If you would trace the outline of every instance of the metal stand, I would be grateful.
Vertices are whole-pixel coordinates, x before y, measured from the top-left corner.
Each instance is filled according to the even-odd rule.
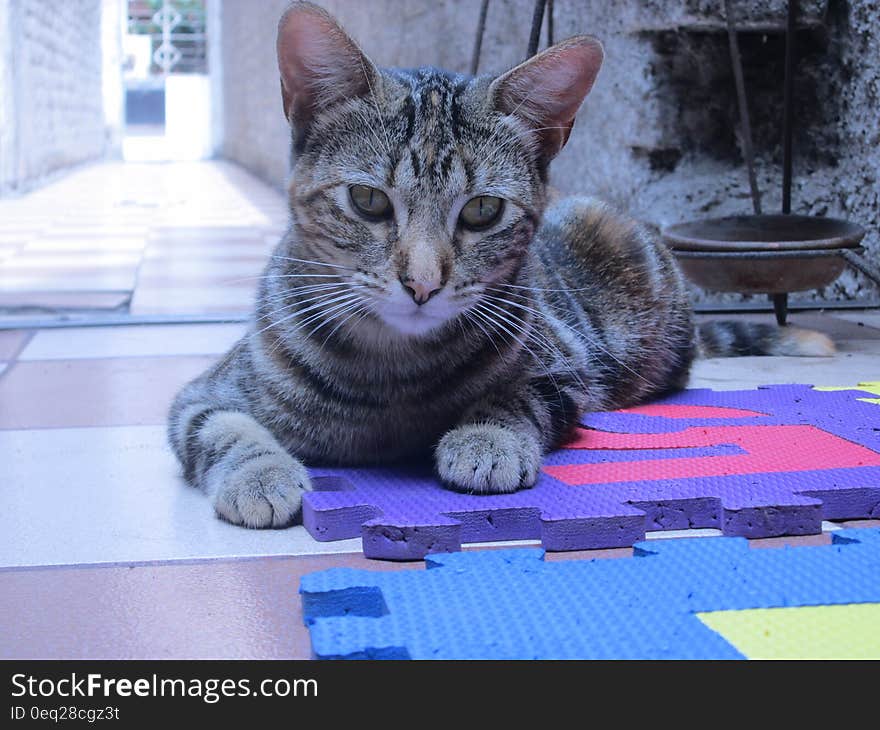
[[[787,326],[788,300],[788,293],[782,293],[780,294],[773,294],[771,297],[777,322],[779,326]]]

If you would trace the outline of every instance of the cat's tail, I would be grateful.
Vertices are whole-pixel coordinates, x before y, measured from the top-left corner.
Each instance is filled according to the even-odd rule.
[[[764,355],[785,356],[827,357],[834,356],[836,350],[833,341],[826,335],[816,331],[791,327],[780,327],[770,324],[736,321],[709,321],[698,325],[698,335],[700,354],[704,357],[760,356]]]

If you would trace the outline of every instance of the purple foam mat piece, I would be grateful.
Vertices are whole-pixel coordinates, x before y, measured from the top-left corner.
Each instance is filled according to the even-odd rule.
[[[546,550],[559,551],[630,546],[644,537],[646,531],[717,527],[725,534],[751,538],[820,533],[822,519],[869,518],[880,516],[880,469],[875,458],[842,467],[831,460],[821,468],[755,473],[729,473],[671,479],[651,479],[651,465],[674,459],[722,459],[744,453],[735,443],[692,448],[562,449],[546,457],[545,469],[568,469],[568,465],[619,464],[635,469],[639,478],[605,483],[567,483],[543,471],[535,487],[508,495],[468,495],[447,490],[438,482],[429,465],[355,469],[331,468],[311,469],[316,490],[304,496],[304,524],[312,536],[323,541],[361,536],[366,557],[403,560],[419,559],[428,554],[458,551],[462,543],[539,538]],[[786,385],[747,391],[688,390],[659,402],[652,415],[634,411],[590,414],[583,421],[588,428],[611,433],[660,434],[717,426],[811,426],[844,441],[880,454],[880,407],[860,401],[861,391],[818,392],[808,386]],[[739,409],[728,419],[715,409],[711,418],[700,418],[695,407]],[[686,405],[687,418],[656,415]],[[781,455],[792,444],[778,443]],[[759,415],[741,415],[745,409]]]

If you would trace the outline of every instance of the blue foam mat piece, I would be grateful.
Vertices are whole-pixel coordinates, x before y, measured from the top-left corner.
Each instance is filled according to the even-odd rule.
[[[633,558],[544,562],[544,550],[527,548],[431,555],[426,561],[427,571],[374,572],[369,570],[333,569],[303,576],[300,587],[305,620],[310,629],[314,656],[324,659],[404,658],[421,659],[743,659],[741,652],[695,617],[696,612],[740,609],[880,602],[880,529],[859,528],[834,532],[832,545],[753,549],[744,538],[698,538],[659,540],[636,544]]]

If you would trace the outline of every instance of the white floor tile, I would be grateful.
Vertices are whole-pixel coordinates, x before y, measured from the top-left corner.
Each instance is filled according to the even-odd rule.
[[[859,382],[880,379],[880,340],[852,340],[839,343],[839,353],[830,358],[758,357],[726,358],[714,358],[696,361],[688,387],[727,390],[754,388],[760,385],[798,383],[822,386],[836,386],[854,385]]]
[[[4,504],[0,514],[0,567],[16,566],[165,560],[169,559],[360,552],[361,539],[324,543],[315,542],[301,526],[280,530],[248,530],[217,520],[208,498],[182,481],[177,464],[167,445],[164,426],[135,427],[17,431],[0,432],[0,463],[4,463],[0,487]]]
[[[673,530],[665,531],[650,531],[646,532],[646,540],[680,538],[709,537],[722,536],[722,530],[713,528],[703,528],[701,529]]]
[[[255,299],[255,281],[252,285],[200,286],[174,286],[152,287],[144,285],[137,288],[132,299],[130,310],[133,314],[170,313],[252,311]]]
[[[69,274],[58,274],[43,276],[25,276],[5,275],[0,278],[0,288],[10,291],[82,292],[87,291],[127,291],[134,288],[136,275],[136,271],[133,267],[130,271],[122,273],[104,273],[98,274],[78,275],[74,272]]]
[[[146,245],[146,238],[115,238],[99,239],[85,237],[81,238],[42,238],[31,241],[24,246],[23,253],[38,252],[60,252],[93,251],[98,250],[113,252],[141,251]]]
[[[193,263],[230,259],[248,258],[263,255],[267,257],[270,252],[268,248],[249,243],[239,244],[225,244],[221,247],[212,247],[201,245],[195,246],[182,242],[178,243],[150,243],[147,247],[144,254],[145,261],[173,261],[180,260]]]
[[[177,355],[208,355],[224,353],[242,336],[247,326],[243,324],[188,324],[184,325],[148,325],[105,327],[84,327],[43,330],[37,333],[19,356],[19,360],[40,360]]]
[[[145,261],[139,271],[139,278],[151,277],[184,278],[211,276],[221,278],[226,277],[231,280],[242,280],[255,283],[265,267],[266,259],[259,256],[260,251],[256,251],[254,257],[248,260],[239,259],[234,261],[214,258],[197,260],[190,260],[175,258],[160,261],[152,260]]]
[[[48,254],[44,252],[38,253],[20,253],[4,265],[5,271],[17,271],[21,269],[28,269],[30,274],[36,273],[47,268],[57,269],[63,268],[74,272],[87,269],[135,267],[140,261],[143,254],[139,251],[110,252],[98,254],[94,253],[89,254],[82,252],[75,255],[59,253]]]
[[[844,310],[834,311],[833,317],[857,323],[861,323],[866,326],[880,328],[880,309],[873,310],[853,311]]]

